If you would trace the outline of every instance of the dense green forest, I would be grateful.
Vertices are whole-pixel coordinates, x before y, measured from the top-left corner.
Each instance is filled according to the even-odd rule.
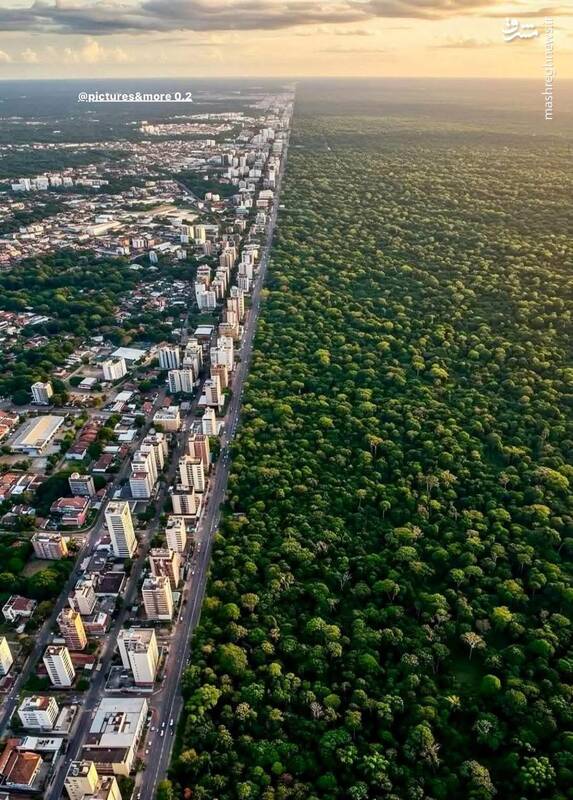
[[[297,115],[277,236],[233,461],[228,506],[214,550],[211,579],[184,684],[185,710],[169,782],[161,785],[161,796],[216,800],[318,800],[421,800],[573,797],[572,500],[573,464],[572,255],[570,199],[573,179],[566,142],[454,126],[423,135],[406,121],[370,117]]]

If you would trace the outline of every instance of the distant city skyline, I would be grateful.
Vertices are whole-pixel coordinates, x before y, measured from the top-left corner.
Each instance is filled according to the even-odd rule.
[[[472,0],[375,0],[340,0],[336,3],[301,0],[285,3],[274,0],[202,0],[186,3],[181,0],[101,0],[92,3],[75,0],[36,3],[0,0],[0,29],[3,33],[0,49],[0,78],[37,78],[218,77],[229,76],[276,77],[330,76],[532,78],[542,77],[545,45],[545,17],[553,17],[555,65],[558,79],[573,78],[573,6],[567,5],[550,6],[531,0],[513,3]],[[509,17],[528,29],[525,37],[504,38],[504,26]]]

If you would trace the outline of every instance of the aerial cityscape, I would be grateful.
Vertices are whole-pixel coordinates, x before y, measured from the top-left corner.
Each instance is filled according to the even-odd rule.
[[[0,251],[0,800],[573,800],[573,97],[570,13],[524,3],[422,2],[232,0],[41,3],[0,2]]]

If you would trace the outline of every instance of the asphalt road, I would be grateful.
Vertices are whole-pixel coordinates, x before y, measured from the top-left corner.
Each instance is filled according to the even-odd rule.
[[[266,237],[252,294],[251,305],[244,327],[240,352],[241,360],[237,365],[233,382],[233,394],[226,413],[224,430],[221,440],[221,452],[209,484],[209,499],[197,529],[195,550],[191,562],[191,569],[194,573],[184,589],[183,596],[186,600],[177,623],[164,672],[165,677],[161,691],[154,697],[153,706],[154,711],[152,725],[157,729],[148,735],[147,744],[149,751],[143,758],[147,768],[137,776],[135,798],[142,800],[152,800],[155,796],[157,785],[166,775],[170,760],[176,727],[183,704],[180,691],[181,679],[189,658],[192,633],[199,620],[206,587],[214,534],[219,523],[222,505],[225,499],[230,463],[229,445],[235,434],[239,419],[244,382],[249,369],[257,320],[260,309],[260,297],[266,274],[274,230],[278,212],[279,196],[288,148],[288,144],[283,153],[280,174]]]
[[[83,560],[93,549],[95,544],[101,533],[106,502],[104,502],[93,525],[84,532],[85,539],[77,557],[74,568],[62,590],[54,606],[52,613],[37,633],[34,647],[27,659],[14,684],[4,699],[0,708],[0,735],[3,734],[16,707],[19,693],[34,670],[51,638],[51,633],[57,631],[57,617],[60,612],[67,604],[67,598],[81,574],[80,566]],[[131,459],[126,457],[108,492],[108,497],[112,497],[114,493],[129,474],[131,467]],[[130,448],[130,452],[134,451],[147,433],[152,424],[153,410],[150,417],[140,430],[136,440]],[[163,401],[165,392],[160,392],[153,409],[156,410]]]

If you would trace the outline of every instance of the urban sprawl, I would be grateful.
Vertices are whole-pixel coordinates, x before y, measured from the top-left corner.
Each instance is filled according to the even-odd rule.
[[[272,95],[261,94],[249,112],[209,113],[138,123],[143,140],[99,142],[111,159],[27,177],[14,177],[0,194],[0,230],[19,212],[32,211],[53,197],[62,205],[57,212],[11,230],[0,237],[0,269],[10,272],[24,259],[66,251],[99,259],[121,259],[140,279],[128,296],[117,297],[116,320],[128,319],[133,312],[176,310],[170,335],[159,342],[141,338],[124,346],[96,333],[79,341],[66,334],[74,349],[48,375],[0,401],[0,526],[13,554],[30,553],[19,578],[9,554],[0,579],[3,618],[0,639],[0,725],[4,745],[0,757],[0,796],[112,800],[153,797],[159,781],[165,776],[181,705],[180,680],[189,659],[189,637],[199,617],[211,550],[227,482],[231,442],[235,433],[279,198],[279,190],[287,152],[293,96],[291,89]],[[17,371],[20,352],[46,346],[50,313],[30,306],[0,310],[0,345],[11,368]],[[58,590],[53,598],[26,596],[26,585],[40,586],[40,570],[47,562],[60,569]],[[192,280],[165,278],[160,266],[194,265]],[[215,178],[220,190],[190,189],[178,173],[193,174],[205,182]],[[59,150],[55,144],[0,145],[1,151]],[[117,179],[134,185],[109,194],[105,186]]]

